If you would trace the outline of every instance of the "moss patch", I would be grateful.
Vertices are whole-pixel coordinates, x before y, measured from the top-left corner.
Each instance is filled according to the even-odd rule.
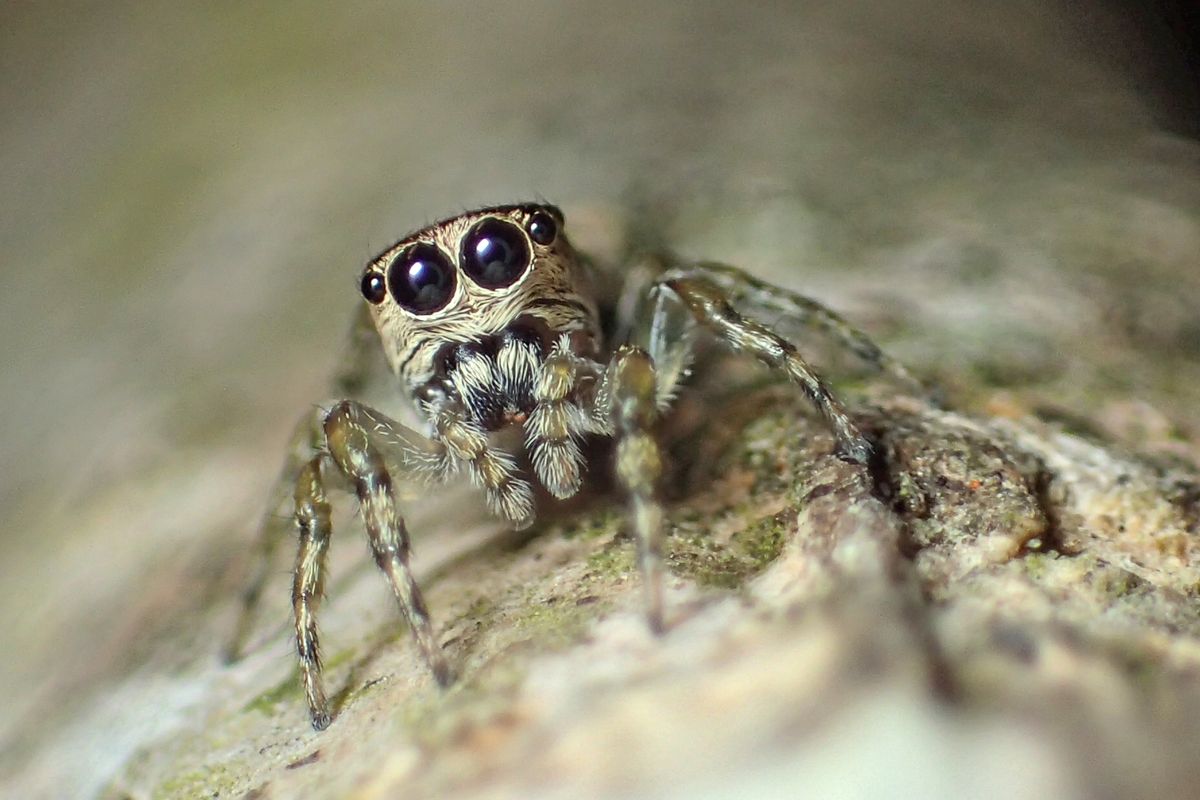
[[[287,678],[283,680],[273,687],[250,700],[243,708],[243,712],[258,712],[269,716],[276,706],[282,703],[298,700],[302,696],[298,667],[293,667]]]
[[[516,629],[537,639],[539,645],[552,649],[574,641],[579,638],[587,623],[595,617],[596,613],[595,609],[580,605],[568,598],[553,598],[546,600],[531,599],[520,614],[513,615],[512,622]]]
[[[749,579],[763,570],[780,555],[788,539],[794,531],[794,511],[789,510],[753,520],[744,527],[732,533],[725,542],[715,539],[702,529],[670,538],[667,560],[672,571],[690,578],[703,586],[730,589],[738,589]]]
[[[151,796],[154,800],[191,800],[192,798],[208,800],[212,798],[234,797],[233,791],[242,783],[238,775],[243,774],[244,767],[236,763],[218,763],[173,776],[153,789]]]
[[[582,515],[563,524],[559,532],[550,535],[559,535],[566,540],[594,540],[612,536],[623,526],[625,519],[624,509],[618,503],[612,503],[593,513]]]
[[[635,568],[635,549],[633,543],[621,538],[615,538],[603,548],[589,555],[587,561],[589,572],[595,577],[599,578],[622,577],[631,573]]]
[[[794,532],[795,514],[790,509],[777,514],[755,520],[746,528],[733,535],[733,542],[739,551],[755,565],[755,572],[760,571],[779,557],[788,539]]]

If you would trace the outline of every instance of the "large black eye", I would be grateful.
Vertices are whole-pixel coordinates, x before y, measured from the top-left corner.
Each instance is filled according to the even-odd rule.
[[[478,223],[467,233],[462,246],[462,265],[464,270],[476,283],[485,288],[496,289],[512,285],[525,271],[529,265],[530,257],[528,245],[522,232],[513,224],[489,217]]]
[[[534,213],[527,223],[526,228],[532,240],[540,245],[550,245],[554,240],[558,231],[558,223],[550,214],[540,211]]]
[[[440,250],[433,245],[421,243],[413,246],[400,253],[388,268],[387,279],[388,287],[394,300],[403,308],[417,314],[428,314],[443,308],[454,294],[456,284],[454,267]]]

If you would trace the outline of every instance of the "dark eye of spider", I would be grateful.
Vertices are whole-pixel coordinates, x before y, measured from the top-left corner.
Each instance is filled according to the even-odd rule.
[[[387,284],[393,298],[402,308],[417,314],[428,314],[443,308],[454,294],[456,284],[454,267],[438,248],[429,244],[421,243],[406,249],[389,265],[387,276]]]
[[[544,212],[536,212],[529,220],[526,227],[531,239],[535,242],[542,245],[548,245],[553,242],[557,234],[558,226],[556,220],[550,215]]]
[[[386,294],[386,283],[383,275],[377,272],[371,271],[364,274],[360,286],[361,292],[364,298],[369,302],[376,305],[382,302]]]
[[[485,219],[474,226],[467,234],[462,244],[462,268],[476,283],[485,288],[496,289],[510,286],[525,272],[530,262],[529,248],[521,231],[513,224],[496,219]]]

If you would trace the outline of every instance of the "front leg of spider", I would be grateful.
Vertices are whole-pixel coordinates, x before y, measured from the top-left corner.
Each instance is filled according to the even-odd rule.
[[[869,461],[872,451],[871,445],[854,424],[842,404],[837,400],[821,378],[806,362],[793,344],[757,321],[744,317],[733,308],[725,290],[701,275],[668,274],[657,287],[679,300],[699,324],[708,329],[733,350],[751,354],[770,368],[781,371],[800,388],[833,430],[841,456],[864,466]]]
[[[326,456],[322,455],[310,460],[297,472],[295,486],[295,517],[299,534],[299,547],[296,558],[292,591],[296,644],[303,685],[313,727],[320,731],[329,725],[331,718],[321,676],[322,669],[319,638],[316,617],[319,604],[324,595],[326,560],[331,532],[331,509],[327,499],[321,472]]]
[[[297,653],[313,726],[319,730],[328,726],[331,716],[323,687],[316,614],[324,581],[324,563],[330,535],[330,515],[321,468],[329,463],[350,481],[357,496],[374,559],[388,579],[424,659],[438,683],[444,686],[453,681],[453,674],[435,638],[429,614],[409,564],[410,550],[408,531],[395,503],[392,477],[382,453],[388,431],[400,430],[400,426],[373,410],[352,401],[341,401],[324,419],[325,451],[307,463],[296,478],[295,511],[300,537],[293,590]]]

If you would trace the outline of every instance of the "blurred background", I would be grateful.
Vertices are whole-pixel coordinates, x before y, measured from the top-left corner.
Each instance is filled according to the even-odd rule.
[[[79,755],[75,787],[94,787],[153,732],[153,721],[130,718],[112,682],[143,661],[157,630],[185,631],[198,658],[215,653],[210,630],[186,631],[191,615],[228,590],[227,569],[248,544],[292,420],[323,395],[356,299],[357,270],[367,258],[409,230],[467,207],[541,197],[563,206],[576,240],[608,256],[631,228],[653,231],[686,255],[723,259],[826,301],[866,327],[970,411],[1049,409],[1085,419],[1122,441],[1193,459],[1200,422],[1200,111],[1195,14],[1185,3],[893,0],[889,2],[637,2],[172,4],[7,2],[0,6],[0,439],[0,650],[0,740],[8,776],[68,752]]]

